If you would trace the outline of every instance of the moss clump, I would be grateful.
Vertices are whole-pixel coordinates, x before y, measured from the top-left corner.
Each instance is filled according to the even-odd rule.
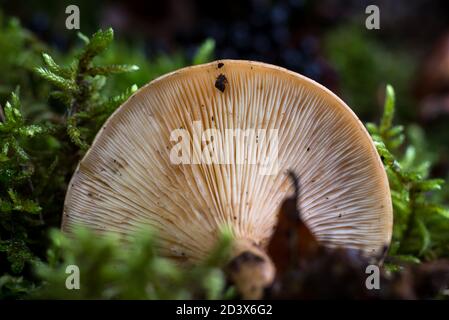
[[[444,187],[444,179],[429,179],[430,160],[422,158],[422,154],[429,154],[423,151],[423,133],[415,126],[408,131],[408,145],[403,145],[406,138],[403,126],[393,124],[393,119],[395,108],[395,97],[393,88],[389,84],[386,88],[386,97],[383,116],[379,125],[368,123],[367,127],[375,142],[378,151],[387,171],[391,190],[394,213],[394,224],[392,244],[389,251],[389,255],[396,258],[415,261],[422,259],[428,260],[449,256],[449,210],[443,206],[437,192]]]
[[[210,256],[196,266],[189,268],[181,268],[168,259],[160,257],[157,253],[157,244],[151,232],[147,230],[131,238],[125,243],[113,235],[99,237],[84,229],[80,229],[75,232],[73,240],[68,238],[55,229],[51,233],[52,244],[48,252],[47,263],[36,263],[36,273],[44,281],[41,287],[29,292],[29,298],[76,299],[209,299],[226,298],[233,294],[233,288],[226,288],[226,282],[222,267],[225,262],[230,249],[231,241],[231,236],[229,232],[223,232],[220,240]],[[79,290],[67,290],[65,284],[68,278],[67,267],[75,264],[79,269]]]

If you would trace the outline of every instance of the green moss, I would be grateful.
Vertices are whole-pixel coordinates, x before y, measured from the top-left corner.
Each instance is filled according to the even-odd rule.
[[[230,292],[225,286],[225,278],[221,267],[225,262],[230,249],[231,241],[231,235],[227,232],[223,232],[219,242],[209,257],[202,262],[192,267],[187,268],[177,266],[171,261],[158,255],[156,248],[157,244],[151,232],[147,230],[136,235],[124,242],[113,235],[99,237],[84,229],[78,229],[72,238],[68,238],[55,229],[51,232],[52,244],[48,253],[48,263],[36,263],[36,271],[39,277],[43,279],[43,285],[32,292],[29,298],[88,299],[214,299],[227,297]],[[67,277],[66,268],[71,265],[75,265],[79,268],[80,290],[67,290],[65,285]]]
[[[395,97],[393,88],[387,84],[385,104],[383,116],[379,125],[368,123],[367,127],[375,142],[377,149],[386,168],[390,184],[394,213],[394,224],[392,244],[390,248],[390,255],[406,258],[434,259],[443,256],[449,256],[449,210],[442,205],[438,192],[444,187],[444,179],[429,179],[429,170],[431,163],[432,153],[425,150],[425,142],[424,133],[416,126],[409,127],[407,140],[403,126],[393,126],[393,119],[395,108]],[[408,144],[404,145],[406,139]]]

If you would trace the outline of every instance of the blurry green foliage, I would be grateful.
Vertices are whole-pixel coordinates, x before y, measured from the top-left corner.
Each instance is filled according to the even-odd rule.
[[[35,66],[40,63],[40,52],[49,49],[30,32],[22,27],[19,21],[14,18],[6,18],[0,10],[0,68],[1,72],[0,85],[0,101],[2,102],[9,98],[11,92],[13,92],[17,87],[21,87],[21,97],[24,105],[28,105],[29,101],[33,101],[33,112],[39,113],[45,106],[44,100],[48,92],[48,86],[38,81],[32,71]],[[26,117],[31,110],[23,109],[24,114]]]
[[[222,268],[228,257],[231,246],[231,232],[224,231],[211,255],[202,262],[188,268],[178,266],[168,259],[160,257],[157,252],[157,244],[151,232],[144,231],[125,242],[114,235],[105,235],[100,237],[85,229],[79,229],[74,233],[73,238],[69,238],[56,229],[51,232],[52,245],[48,251],[48,263],[37,263],[36,270],[38,276],[44,280],[43,286],[31,292],[30,298],[77,299],[214,299],[231,297],[233,293],[233,287],[226,289],[226,283]],[[80,290],[67,290],[66,285],[67,274],[65,269],[70,265],[76,265],[80,272]]]
[[[201,64],[212,60],[213,54],[213,52],[215,48],[215,41],[212,39],[208,39],[200,46],[194,58],[193,59],[193,64]]]
[[[338,73],[341,94],[350,107],[363,119],[375,119],[379,112],[377,98],[387,78],[395,88],[397,93],[401,98],[400,104],[396,105],[401,119],[414,119],[413,101],[410,95],[410,80],[414,71],[414,65],[413,57],[410,52],[404,53],[404,51],[388,49],[374,37],[372,32],[360,27],[359,22],[355,24],[344,25],[327,34],[324,43],[326,55]]]
[[[392,197],[394,213],[394,224],[392,244],[390,248],[390,255],[401,257],[408,260],[425,259],[432,259],[443,256],[449,256],[449,210],[442,205],[437,193],[444,185],[444,180],[428,178],[433,153],[425,150],[425,139],[422,131],[416,126],[411,126],[408,131],[407,145],[403,145],[406,139],[403,126],[393,125],[393,118],[395,110],[395,94],[392,86],[387,85],[385,103],[383,116],[379,125],[368,123],[367,127],[372,136],[388,174]]]
[[[206,39],[198,48],[196,53],[191,61],[187,58],[185,54],[181,52],[176,52],[170,55],[159,54],[149,58],[144,54],[145,50],[143,44],[138,44],[130,45],[123,42],[114,41],[111,45],[109,50],[107,51],[98,58],[98,62],[104,64],[118,64],[122,61],[132,61],[135,65],[139,66],[139,70],[131,73],[126,73],[120,76],[109,79],[112,87],[117,88],[126,89],[130,83],[134,83],[139,87],[160,76],[170,72],[192,64],[200,64],[212,61],[214,57],[215,42],[211,39]],[[107,83],[106,90],[110,87]]]

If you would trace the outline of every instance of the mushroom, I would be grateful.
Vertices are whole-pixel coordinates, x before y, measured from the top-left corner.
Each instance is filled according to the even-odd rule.
[[[323,86],[301,75],[276,66],[252,61],[222,60],[215,62],[181,69],[158,78],[139,90],[108,119],[74,173],[66,195],[62,225],[63,231],[70,233],[74,226],[83,225],[99,232],[113,232],[126,236],[143,227],[152,227],[158,233],[160,249],[163,254],[177,260],[194,263],[206,256],[216,241],[221,227],[228,224],[234,237],[233,257],[256,265],[256,275],[267,285],[274,279],[274,269],[265,250],[276,223],[277,214],[282,201],[293,192],[286,170],[291,170],[301,178],[302,187],[299,204],[305,223],[324,246],[360,249],[368,255],[379,254],[390,241],[392,230],[392,207],[387,176],[372,140],[362,124],[346,104]],[[277,134],[277,150],[273,141],[257,137],[246,144],[228,140],[220,145],[236,160],[238,152],[245,162],[209,163],[197,160],[209,141],[195,139],[198,125],[204,130],[213,128],[223,135],[227,129],[241,129],[274,130]],[[190,163],[172,161],[173,149],[181,143],[177,131],[186,132]],[[270,171],[260,173],[264,165],[264,150],[276,150],[276,160],[268,164]],[[255,158],[256,163],[249,163],[249,158]]]

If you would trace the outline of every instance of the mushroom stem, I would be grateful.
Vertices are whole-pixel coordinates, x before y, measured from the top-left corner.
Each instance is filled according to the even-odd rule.
[[[267,254],[257,245],[253,241],[246,239],[236,239],[233,246],[232,257],[228,265],[228,271],[229,277],[236,287],[238,291],[244,299],[261,299],[265,288],[273,283],[275,275],[275,268],[273,263]]]

